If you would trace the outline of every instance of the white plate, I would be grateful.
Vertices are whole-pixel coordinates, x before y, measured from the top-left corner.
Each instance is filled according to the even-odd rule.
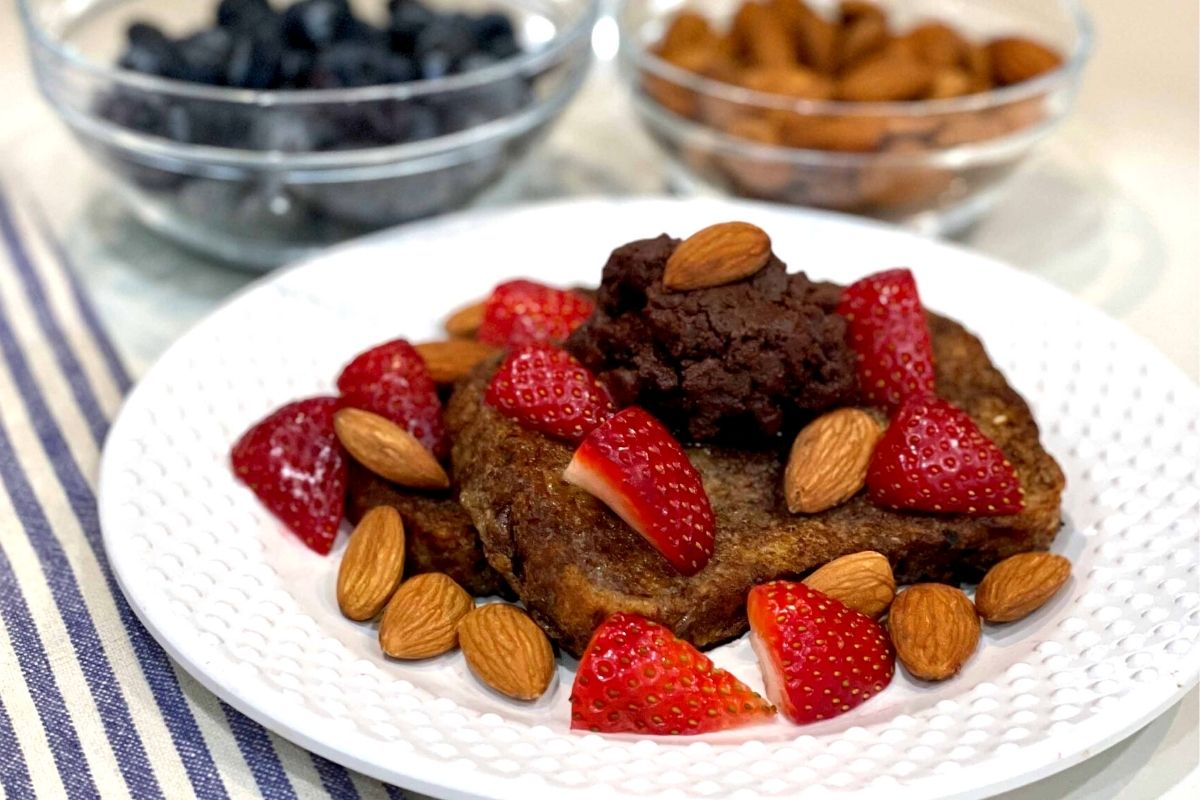
[[[218,310],[174,345],[131,394],[108,440],[102,464],[100,510],[106,546],[124,592],[147,627],[182,666],[234,707],[307,748],[378,778],[443,797],[554,798],[815,796],[855,789],[886,790],[892,798],[974,797],[1022,784],[1079,762],[1144,725],[1190,689],[1200,671],[1200,595],[1197,591],[1198,513],[1200,506],[1200,391],[1160,355],[1116,323],[1030,276],[973,253],[859,220],[731,202],[642,200],[578,202],[460,216],[379,236],[336,251],[258,284]],[[232,476],[227,465],[228,446],[248,425],[286,400],[331,390],[333,378],[353,353],[389,337],[435,337],[441,315],[506,278],[523,275],[561,284],[594,283],[613,246],[664,231],[682,235],[731,217],[754,221],[771,233],[777,253],[793,268],[843,282],[895,264],[913,266],[926,302],[980,332],[995,360],[1034,407],[1048,447],[1068,473],[1064,528],[1054,546],[1074,563],[1074,578],[1050,604],[1019,624],[987,628],[980,650],[957,678],[938,685],[916,684],[901,671],[884,694],[836,720],[801,728],[782,723],[714,737],[675,740],[587,735],[568,731],[569,668],[564,664],[546,699],[521,707],[479,688],[456,653],[418,665],[383,661],[371,627],[345,621],[336,610],[333,587],[339,555],[316,557],[285,531]],[[714,659],[757,688],[762,688],[750,648],[741,641],[715,650]]]

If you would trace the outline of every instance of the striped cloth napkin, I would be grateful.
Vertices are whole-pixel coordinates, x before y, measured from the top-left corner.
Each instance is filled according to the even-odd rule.
[[[7,798],[237,798],[404,798],[404,792],[353,772],[287,742],[219,700],[174,664],[139,622],[119,591],[102,546],[96,507],[96,478],[101,444],[131,380],[34,205],[13,187],[0,184],[0,482],[0,778],[0,795]]]

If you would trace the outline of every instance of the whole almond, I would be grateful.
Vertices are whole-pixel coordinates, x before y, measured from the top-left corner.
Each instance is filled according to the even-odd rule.
[[[942,23],[926,23],[911,30],[905,37],[912,45],[915,54],[919,60],[935,68],[956,67],[963,64],[969,45],[967,41],[951,27]]]
[[[473,338],[482,323],[486,304],[483,300],[463,307],[455,311],[444,321],[443,325],[447,333],[454,337]]]
[[[334,423],[336,435],[351,456],[369,470],[386,479],[404,486],[426,489],[443,489],[449,487],[449,478],[435,457],[409,432],[384,417],[360,409],[345,408],[335,412]]]
[[[883,432],[877,422],[867,413],[859,409],[843,408],[821,415],[802,429],[793,443],[784,475],[783,491],[789,510],[793,513],[817,513],[841,504],[863,488],[872,453]]]
[[[765,266],[771,256],[771,243],[767,234],[757,226],[744,222],[726,222],[707,227],[682,242],[669,257],[663,275],[664,286],[669,290],[684,291],[723,285],[752,276]]]
[[[1070,577],[1071,563],[1061,555],[1045,552],[1029,552],[1015,555],[1001,561],[991,568],[976,588],[975,605],[980,617],[989,622],[1008,622],[1021,619],[1039,608],[1052,598]]]
[[[795,66],[751,68],[743,72],[740,78],[740,84],[750,90],[802,99],[829,99],[833,92],[833,84],[828,78],[804,67]]]
[[[933,69],[928,65],[915,60],[894,55],[882,55],[863,62],[847,72],[838,83],[837,97],[842,100],[862,102],[885,102],[917,99],[927,92],[933,81]]]
[[[1009,85],[1026,81],[1059,67],[1062,62],[1060,55],[1054,51],[1036,42],[1021,38],[1001,38],[991,42],[988,47],[994,79],[1002,85]]]
[[[937,70],[928,91],[928,98],[941,99],[961,96],[972,92],[974,85],[973,79],[970,74],[961,69],[953,67],[948,67]]]
[[[417,344],[415,348],[422,357],[433,380],[440,384],[450,384],[467,375],[481,362],[499,353],[500,349],[491,345],[471,339],[458,338]]]
[[[860,15],[845,23],[841,34],[838,52],[839,67],[844,69],[879,51],[888,40],[888,36],[886,18],[880,13]]]
[[[750,64],[765,67],[790,66],[797,62],[797,51],[789,31],[771,8],[755,3],[745,3],[740,8],[733,21],[733,29]]]
[[[513,605],[498,603],[475,608],[460,621],[458,627],[459,643],[469,667],[479,680],[498,692],[517,700],[533,700],[544,693],[554,674],[555,662],[552,647],[545,633],[525,612]]]
[[[365,514],[354,529],[339,566],[336,590],[337,601],[340,609],[347,618],[357,621],[366,621],[376,617],[401,583],[405,560],[405,537],[401,517],[395,509],[389,506],[376,506]]]
[[[865,551],[838,558],[824,565],[803,580],[804,584],[841,602],[849,607],[875,619],[891,604],[895,594],[895,582],[892,570],[886,557],[875,551]]]
[[[715,48],[717,37],[706,18],[693,11],[683,11],[675,16],[659,44],[657,51],[660,56],[668,59],[680,52],[696,48]]]
[[[887,624],[899,660],[914,677],[932,681],[944,680],[956,674],[976,650],[980,636],[980,623],[973,604],[959,588],[937,583],[925,583],[912,586],[898,594],[890,607]]]
[[[378,636],[381,649],[388,656],[401,659],[420,659],[432,657],[452,650],[457,644],[457,624],[473,608],[473,598],[452,579],[443,573],[425,573],[413,577],[401,584],[388,603],[379,624]]]

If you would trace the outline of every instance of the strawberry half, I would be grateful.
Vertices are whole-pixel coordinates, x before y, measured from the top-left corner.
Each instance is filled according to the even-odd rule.
[[[488,386],[485,401],[525,427],[577,443],[599,424],[616,412],[609,391],[583,366],[567,352],[549,344],[534,344],[524,346],[510,353],[501,364]]]
[[[570,699],[572,710],[571,728],[609,733],[622,732],[662,735],[688,735],[705,733],[762,722],[774,715],[774,708],[730,673],[715,667],[710,659],[688,642],[678,639],[668,628],[632,613],[620,612],[612,615],[595,631],[579,663]]]
[[[231,462],[235,476],[249,487],[264,505],[279,518],[312,550],[323,555],[331,550],[343,513],[346,493],[347,467],[342,448],[334,433],[333,416],[339,404],[336,397],[317,397],[291,403],[280,408],[248,429],[231,449]]]
[[[886,688],[894,675],[895,654],[884,628],[869,617],[799,582],[775,581],[754,587],[747,597],[747,613],[751,629],[751,640],[760,664],[768,697],[793,723],[804,724],[831,718],[854,708]]]
[[[405,428],[438,458],[443,460],[448,453],[449,446],[442,418],[442,407],[436,391],[436,386],[422,357],[407,340],[397,339],[374,347],[356,356],[343,370],[337,380],[337,386],[342,395],[342,406],[357,408],[380,415]]]
[[[1014,469],[1001,450],[982,432],[968,415],[947,401],[929,396],[910,398],[897,412],[875,448],[866,477],[869,499],[876,504],[892,508],[986,516],[1020,513],[1023,508],[1023,493]]]
[[[520,279],[499,284],[485,303],[482,322],[476,335],[480,341],[504,347],[512,347],[541,342],[556,342],[564,340],[591,315],[595,304],[577,293],[547,286],[528,280]]]
[[[847,320],[847,339],[856,356],[857,374],[860,393],[867,403],[891,409],[901,404],[906,397],[916,394],[932,394],[934,390],[934,369],[930,333],[912,273],[906,269],[894,269],[869,276],[852,284],[843,291],[837,312]]]
[[[564,474],[565,480],[584,489],[602,501],[648,541],[683,575],[694,575],[707,564],[714,550],[715,519],[700,477],[681,446],[661,423],[641,408],[630,406],[595,428],[580,444]]]

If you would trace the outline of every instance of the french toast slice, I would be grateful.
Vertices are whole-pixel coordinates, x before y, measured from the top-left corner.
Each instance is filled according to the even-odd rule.
[[[789,514],[781,490],[785,452],[692,447],[687,452],[702,476],[717,519],[715,554],[703,571],[688,579],[673,570],[665,559],[597,499],[561,479],[573,452],[572,446],[524,429],[485,404],[484,392],[495,363],[486,364],[458,385],[447,410],[459,499],[477,529],[490,565],[505,578],[535,619],[565,650],[578,657],[596,626],[612,611],[633,611],[660,622],[698,646],[708,648],[746,631],[745,598],[752,585],[773,579],[800,576],[839,556],[865,550],[878,550],[891,561],[898,582],[974,580],[997,561],[1019,552],[1048,548],[1060,526],[1060,501],[1065,482],[1061,468],[1040,444],[1038,428],[1027,404],[992,364],[979,340],[954,321],[930,314],[939,395],[963,408],[1012,461],[1024,491],[1025,509],[1021,514],[999,517],[974,517],[897,512],[873,506],[861,493],[843,505],[815,515]]]

